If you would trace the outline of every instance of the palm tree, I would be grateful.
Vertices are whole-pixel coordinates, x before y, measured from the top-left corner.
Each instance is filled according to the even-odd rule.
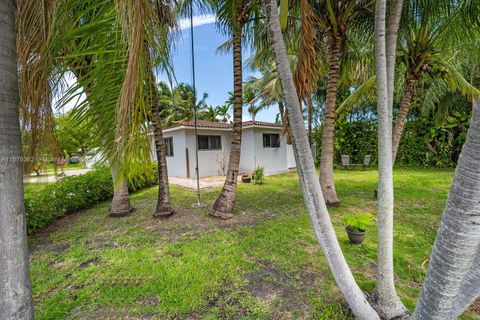
[[[459,290],[472,289],[468,282],[472,279],[477,282],[472,284],[478,286],[478,274],[476,279],[474,275],[476,271],[473,266],[480,247],[480,201],[480,172],[478,164],[480,160],[480,108],[477,107],[473,114],[467,138],[458,162],[453,183],[441,221],[430,259],[429,268],[425,282],[422,288],[420,297],[412,317],[414,319],[453,319],[467,307],[466,303],[472,301],[471,297],[464,301],[457,300],[474,292],[463,292]]]
[[[404,92],[400,104],[393,135],[393,143],[392,156],[395,162],[399,144],[418,81],[427,75],[434,79],[448,78],[453,87],[464,94],[471,97],[478,96],[480,92],[469,85],[449,58],[462,46],[473,43],[470,28],[463,19],[465,10],[469,10],[467,4],[469,0],[447,2],[434,6],[415,1],[409,2],[405,9],[404,22],[400,31],[400,37],[399,58],[405,66],[404,83]]]
[[[0,37],[0,62],[2,66],[2,72],[0,76],[0,99],[2,103],[2,112],[0,112],[0,163],[0,174],[2,178],[0,182],[0,251],[2,255],[0,262],[0,313],[4,319],[34,319],[32,296],[29,275],[25,209],[24,204],[24,198],[22,164],[19,160],[22,155],[18,105],[19,98],[18,85],[16,47],[15,13],[16,9],[14,1],[6,0],[0,0],[0,9],[2,13]]]
[[[257,113],[262,109],[255,105],[256,97],[256,92],[250,88],[244,88],[243,93],[243,99],[248,106],[247,110],[252,117],[252,120],[255,121],[255,118],[257,114]]]
[[[146,68],[151,74],[151,78],[146,79],[149,81],[151,89],[151,99],[152,115],[151,113],[152,120],[154,139],[156,149],[157,167],[159,185],[156,209],[152,216],[163,218],[172,215],[174,212],[171,205],[170,199],[169,184],[164,141],[163,137],[162,126],[160,115],[161,111],[158,95],[158,88],[155,83],[155,76],[151,64],[151,59],[149,56],[148,50],[146,50],[147,58]]]
[[[233,89],[233,128],[228,168],[224,185],[220,194],[214,204],[210,215],[224,219],[232,218],[235,204],[237,183],[240,158],[242,130],[243,95],[242,90],[242,30],[247,20],[247,3],[243,0],[218,0],[213,3],[214,10],[217,14],[218,22],[232,35],[233,67],[234,80]]]
[[[334,146],[334,138],[336,115],[335,111],[336,107],[338,84],[342,58],[345,51],[346,42],[349,29],[354,24],[358,24],[358,21],[369,21],[364,17],[369,15],[369,11],[372,5],[372,1],[342,1],[322,0],[316,8],[315,6],[315,11],[319,17],[318,21],[321,28],[325,30],[327,39],[326,40],[325,54],[328,67],[327,78],[327,94],[322,135],[322,147],[320,167],[320,181],[324,197],[328,206],[339,206],[340,202],[337,196],[333,176]]]
[[[359,319],[366,319],[373,320],[379,318],[374,309],[370,306],[363,293],[356,283],[342,253],[333,228],[317,177],[313,159],[304,125],[303,117],[300,111],[300,107],[289,62],[287,56],[282,33],[278,17],[278,9],[276,0],[265,1],[265,9],[267,14],[270,39],[278,70],[284,94],[293,141],[298,171],[307,211],[310,217],[317,240],[325,254],[328,263],[336,281],[355,315]]]
[[[226,105],[220,105],[215,108],[215,112],[220,118],[221,116],[221,121],[226,123],[227,122],[228,122],[231,117],[232,116],[228,113],[230,109],[230,107],[229,106],[225,104]]]
[[[378,250],[377,283],[373,296],[376,309],[380,316],[385,319],[391,319],[405,316],[408,312],[403,305],[395,291],[393,266],[393,210],[394,204],[393,199],[394,195],[393,188],[392,146],[391,114],[390,102],[393,97],[392,89],[394,68],[388,64],[395,60],[395,50],[391,42],[392,34],[396,33],[395,27],[390,23],[388,36],[386,30],[386,0],[376,1],[375,23],[376,81],[378,129],[378,169],[379,173],[378,194]],[[395,22],[400,15],[399,10],[393,10],[393,15],[390,20]],[[398,3],[403,1],[395,1],[394,9]],[[389,47],[387,52],[387,42],[389,42]]]

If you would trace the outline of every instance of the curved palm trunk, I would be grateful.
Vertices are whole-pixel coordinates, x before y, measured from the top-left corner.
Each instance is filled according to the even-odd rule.
[[[286,106],[292,135],[299,176],[306,206],[317,240],[321,247],[336,281],[357,319],[363,319],[374,320],[379,318],[374,309],[370,306],[361,290],[356,283],[342,253],[333,228],[317,177],[313,159],[304,125],[303,117],[301,113],[293,78],[288,60],[278,17],[278,9],[276,0],[265,0],[265,7],[267,14],[270,39],[286,102]]]
[[[156,210],[153,214],[154,217],[168,217],[174,213],[171,206],[170,198],[168,174],[165,153],[165,149],[163,136],[160,117],[160,110],[158,100],[157,89],[154,82],[155,77],[152,71],[151,78],[152,102],[152,114],[153,118],[152,120],[154,131],[154,137],[156,150],[156,154],[158,166],[158,174],[159,184]]]
[[[429,268],[425,282],[422,288],[421,295],[413,315],[412,319],[453,319],[452,313],[458,296],[464,282],[470,271],[480,247],[480,165],[480,111],[478,107],[474,112],[466,140],[459,158],[455,175],[430,259]],[[457,313],[464,310],[456,310]]]
[[[393,255],[393,213],[394,203],[393,180],[392,151],[392,137],[390,111],[389,82],[387,57],[385,21],[386,9],[386,0],[376,2],[375,23],[375,47],[377,107],[378,123],[378,169],[379,173],[378,194],[378,243],[377,284],[372,297],[376,310],[383,319],[391,319],[406,315],[407,311],[398,297],[395,289]]]
[[[30,280],[29,279],[26,222],[24,203],[23,176],[22,163],[19,159],[22,155],[20,132],[18,104],[19,99],[15,35],[15,2],[10,0],[0,0],[0,62],[2,69],[0,76],[0,104],[1,108],[0,117],[0,314],[2,319],[34,319]]]
[[[392,153],[393,165],[395,162],[401,138],[404,128],[406,119],[408,115],[411,102],[415,90],[417,79],[411,79],[407,77],[406,82],[406,87],[400,105],[400,111],[398,116],[396,120],[396,124],[394,129],[392,141]]]
[[[124,174],[120,178],[118,175],[118,168],[110,160],[110,170],[112,178],[113,184],[114,194],[111,205],[109,209],[109,215],[113,217],[124,217],[130,215],[134,210],[130,203],[129,198],[128,186]],[[70,66],[70,68],[74,74],[78,81],[82,82],[84,86],[87,99],[87,101],[90,93],[91,93],[91,89],[92,83],[85,83],[84,79],[88,70],[87,66],[90,67],[91,63],[91,57],[86,56],[84,62],[85,68],[81,68]],[[103,140],[103,144],[106,144],[106,139],[104,136]],[[101,117],[101,114],[97,113],[96,114],[97,117]]]
[[[457,297],[454,304],[453,313],[453,317],[455,318],[459,317],[462,313],[480,297],[480,252],[477,252],[474,262],[471,267],[469,272],[463,282],[460,292]]]
[[[233,215],[236,196],[236,192],[240,159],[242,131],[242,112],[243,106],[242,93],[242,46],[241,41],[242,31],[241,14],[238,14],[237,21],[238,28],[234,30],[232,43],[233,45],[233,61],[234,81],[233,114],[234,112],[232,138],[228,169],[225,182],[223,187],[221,193],[214,204],[211,215],[217,217],[224,219],[230,219]],[[237,12],[243,12],[242,7]]]
[[[330,34],[327,45],[328,78],[327,81],[327,90],[326,105],[322,136],[322,144],[320,168],[320,183],[324,198],[327,206],[337,207],[341,204],[336,193],[333,175],[334,149],[334,140],[336,116],[335,112],[339,72],[340,68],[341,44],[341,39]]]
[[[112,177],[113,182],[114,192],[111,205],[109,209],[109,215],[113,217],[124,217],[129,215],[133,213],[134,209],[131,205],[129,199],[129,195],[127,181],[124,175],[119,173],[117,167],[113,164],[111,164],[110,169]]]

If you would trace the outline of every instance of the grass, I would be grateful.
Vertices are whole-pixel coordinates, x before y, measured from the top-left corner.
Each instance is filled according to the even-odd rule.
[[[107,217],[108,203],[103,203],[89,210],[63,218],[30,238],[31,258],[31,274],[37,319],[113,318],[156,319],[353,319],[337,288],[315,239],[305,211],[296,173],[268,177],[263,185],[239,184],[235,217],[229,221],[219,221],[208,217],[208,209],[192,209],[191,204],[195,202],[195,192],[172,185],[171,192],[177,214],[166,220],[153,220],[150,215],[155,210],[157,190],[153,187],[130,197],[137,210],[131,217],[116,219]],[[414,170],[402,169],[395,172],[396,196],[395,223],[395,263],[398,293],[408,308],[413,309],[426,271],[428,259],[453,175],[452,170]],[[375,283],[376,230],[368,230],[366,241],[360,246],[350,245],[340,220],[343,214],[357,212],[376,212],[373,192],[378,174],[374,171],[336,171],[335,179],[342,205],[330,212],[343,251],[361,288],[366,291],[372,290]],[[203,200],[211,205],[220,190],[202,191]]]

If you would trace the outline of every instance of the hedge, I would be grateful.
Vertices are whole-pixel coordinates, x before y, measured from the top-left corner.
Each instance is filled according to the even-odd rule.
[[[50,222],[58,218],[77,211],[89,208],[98,203],[112,198],[113,194],[113,184],[110,170],[105,166],[99,166],[96,169],[82,175],[65,177],[55,183],[49,184],[40,190],[33,190],[25,193],[25,206],[27,221],[27,232],[30,234],[39,229],[45,226]],[[129,181],[129,190],[132,192],[158,183],[158,178],[156,169],[152,167],[152,172],[148,174],[139,170],[132,174],[132,178]]]

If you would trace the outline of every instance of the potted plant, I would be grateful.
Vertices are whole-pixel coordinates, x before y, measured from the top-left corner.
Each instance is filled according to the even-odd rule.
[[[365,235],[366,229],[374,224],[373,219],[373,215],[370,213],[359,213],[357,214],[348,214],[343,216],[342,220],[346,225],[345,229],[348,235],[350,242],[355,245],[359,245],[363,242]]]
[[[241,175],[241,181],[244,183],[250,183],[252,179],[252,177],[248,174],[245,173]]]

